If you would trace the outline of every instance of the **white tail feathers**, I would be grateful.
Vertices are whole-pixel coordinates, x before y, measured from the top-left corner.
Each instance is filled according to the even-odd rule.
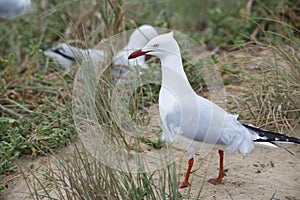
[[[278,146],[270,142],[254,142],[254,145],[259,147],[270,148],[278,148]]]

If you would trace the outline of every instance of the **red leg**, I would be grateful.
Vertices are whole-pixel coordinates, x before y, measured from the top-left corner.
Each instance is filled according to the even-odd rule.
[[[183,188],[188,187],[189,183],[189,178],[193,164],[194,164],[194,158],[190,158],[192,159],[189,159],[188,163],[188,167],[185,177],[184,181],[178,186],[181,188]]]
[[[224,176],[226,176],[226,174],[224,172],[223,159],[224,155],[224,151],[220,150],[219,151],[220,163],[219,172],[219,176],[217,178],[213,179],[209,179],[208,182],[212,184],[217,185],[221,183]]]

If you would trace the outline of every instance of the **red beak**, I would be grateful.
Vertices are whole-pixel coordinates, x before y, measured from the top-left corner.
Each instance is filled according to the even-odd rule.
[[[144,52],[140,49],[135,51],[129,55],[128,59],[131,59],[136,58],[140,56],[147,55],[145,54],[152,51],[146,51]]]

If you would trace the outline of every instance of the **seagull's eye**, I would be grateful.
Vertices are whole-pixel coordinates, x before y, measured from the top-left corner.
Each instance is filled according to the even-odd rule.
[[[159,47],[159,43],[158,45],[157,43],[152,46],[155,48]]]

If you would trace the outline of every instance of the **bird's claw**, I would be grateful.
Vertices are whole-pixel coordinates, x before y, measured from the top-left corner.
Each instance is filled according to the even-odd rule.
[[[185,188],[189,186],[189,183],[187,182],[183,182],[179,184],[179,188]]]
[[[225,172],[224,174],[218,176],[220,177],[217,178],[209,179],[208,182],[214,185],[217,185],[222,183],[222,180],[224,176],[226,176]]]

